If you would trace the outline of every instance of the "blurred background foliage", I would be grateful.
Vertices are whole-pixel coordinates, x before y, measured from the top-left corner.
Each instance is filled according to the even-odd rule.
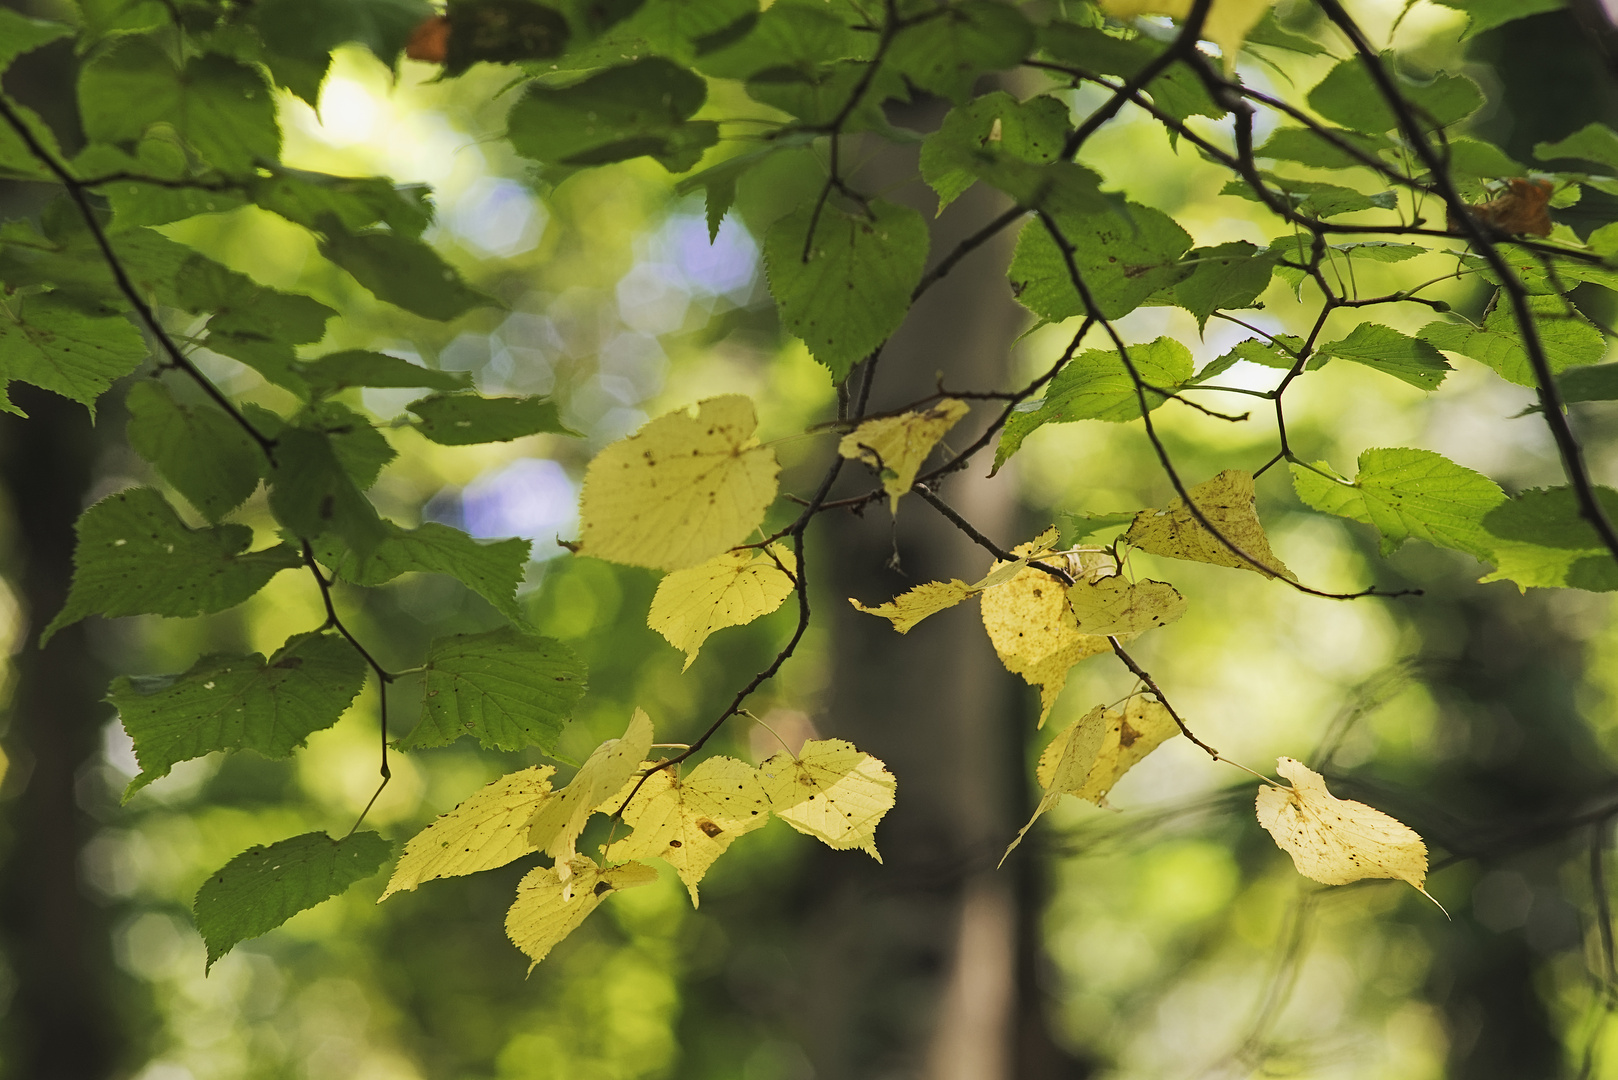
[[[1421,599],[1332,603],[1196,563],[1173,567],[1192,613],[1137,648],[1202,737],[1260,770],[1282,753],[1309,759],[1345,797],[1370,797],[1427,836],[1436,858],[1430,888],[1452,919],[1397,882],[1324,891],[1300,878],[1251,818],[1252,783],[1174,740],[1124,779],[1110,813],[1069,799],[1001,871],[1021,885],[1025,956],[1012,1006],[1046,1033],[1047,1053],[1011,1051],[1022,1077],[1529,1078],[1618,1075],[1618,1026],[1602,984],[1600,864],[1618,808],[1618,633],[1607,596],[1474,585],[1480,567],[1462,555],[1414,544],[1383,562],[1367,529],[1304,511],[1277,469],[1261,480],[1260,503],[1277,552],[1309,582],[1426,587]],[[449,1080],[804,1080],[851,1076],[969,1075],[929,1057],[941,970],[976,963],[947,940],[924,943],[915,969],[826,971],[820,891],[832,855],[779,825],[743,840],[705,881],[699,911],[672,877],[617,897],[533,972],[504,938],[502,916],[524,864],[431,885],[375,907],[381,876],[233,951],[206,976],[189,904],[204,875],[250,844],[311,829],[346,829],[375,786],[374,694],[290,764],[243,754],[188,762],[120,808],[135,759],[107,704],[70,778],[73,873],[95,912],[76,974],[107,1010],[93,1019],[111,1075],[149,1080]],[[314,109],[281,96],[288,165],[432,184],[439,213],[429,238],[472,282],[505,302],[444,326],[380,305],[315,256],[307,234],[251,206],[163,230],[265,283],[315,296],[341,309],[326,345],[382,349],[473,374],[484,393],[553,393],[583,438],[443,448],[402,429],[374,497],[396,521],[451,521],[476,535],[536,541],[523,600],[539,631],[569,641],[590,665],[590,691],[561,751],[577,762],[641,705],[671,741],[698,733],[792,625],[788,611],[715,637],[692,668],[644,623],[655,575],[566,554],[579,478],[591,454],[659,412],[723,390],[752,394],[793,489],[828,448],[802,429],[828,417],[834,393],[823,371],[776,322],[757,255],[761,227],[802,197],[780,168],[754,171],[712,245],[699,201],[645,159],[547,184],[500,143],[507,73],[484,65],[452,81],[408,60],[396,77],[362,49],[342,50]],[[1344,469],[1367,446],[1427,446],[1514,489],[1556,481],[1556,455],[1536,418],[1511,420],[1531,394],[1466,364],[1436,397],[1340,364],[1291,391],[1293,446]],[[1480,129],[1517,157],[1592,120],[1618,121],[1611,61],[1569,11],[1548,12],[1458,46],[1459,12],[1417,3],[1397,42],[1421,66],[1467,69],[1491,95]],[[1022,541],[1062,512],[1162,506],[1170,492],[1135,424],[1046,426],[999,479],[1019,500],[1001,543]],[[110,671],[173,672],[207,651],[269,648],[321,618],[308,580],[286,574],[242,609],[209,619],[96,621],[87,632],[86,700]],[[1088,161],[1114,185],[1172,215],[1201,242],[1269,240],[1251,203],[1217,194],[1226,177],[1130,109],[1091,142]],[[354,628],[390,668],[419,654],[429,636],[495,627],[495,613],[449,579],[422,576],[344,596]],[[400,841],[488,780],[539,759],[460,746],[402,756],[369,821]],[[751,706],[790,741],[848,730],[831,705],[839,646],[828,622]],[[1103,657],[1076,668],[1051,724],[1036,734],[1032,693],[1008,677],[985,724],[1024,747],[1028,771],[1051,732],[1130,685]],[[1231,426],[1180,410],[1163,427],[1194,476],[1261,463],[1272,450],[1268,418]],[[92,430],[61,418],[89,473],[75,506],[152,476],[121,440],[122,418],[107,407]],[[8,893],[35,887],[17,861],[27,790],[47,782],[13,701],[0,814]],[[3,547],[24,547],[30,463],[51,450],[35,421],[0,418],[8,485]],[[0,1041],[0,1070],[24,1077],[28,977],[13,906],[0,965],[0,1002],[14,1019]],[[1174,335],[1206,363],[1247,332],[1155,307],[1120,322],[1127,341]],[[832,1056],[820,995],[858,988],[893,1014],[862,1046]],[[10,89],[71,131],[68,55],[60,49],[16,73]],[[0,615],[13,663],[27,663],[28,568],[11,557]],[[202,353],[205,370],[229,390],[273,407],[290,404],[243,366]],[[937,664],[922,634],[903,639],[882,629],[878,669]],[[1244,74],[1293,95],[1328,69],[1326,57]],[[1020,341],[1014,371],[1041,371],[1066,338],[1055,326]],[[1575,405],[1592,447],[1618,446],[1611,404]],[[1300,310],[1277,280],[1255,324],[1297,332]],[[771,737],[735,723],[718,749],[757,761],[775,750]],[[351,402],[388,418],[410,393],[366,390]],[[1355,13],[1384,32],[1404,4],[1366,0]],[[716,94],[704,116],[757,115],[760,105]],[[896,904],[878,868],[861,868],[870,906]],[[1440,286],[1434,293],[1475,315],[1484,293]],[[1611,449],[1592,453],[1597,479],[1618,481]],[[856,526],[890,545],[885,510]],[[970,604],[937,620],[975,634]],[[397,730],[413,723],[408,693],[398,696]],[[907,527],[943,527],[909,504]],[[900,806],[922,779],[900,771]],[[907,175],[898,196],[920,199],[920,179]],[[982,561],[945,568],[971,581]]]

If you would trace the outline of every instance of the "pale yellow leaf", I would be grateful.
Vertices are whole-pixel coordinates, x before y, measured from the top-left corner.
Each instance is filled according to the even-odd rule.
[[[909,491],[921,466],[936,444],[957,422],[968,414],[969,406],[963,401],[945,398],[925,409],[865,421],[840,441],[838,451],[842,457],[863,461],[881,471],[884,489],[890,495],[890,509],[895,512],[900,497]]]
[[[634,434],[603,449],[588,466],[581,494],[581,553],[616,562],[673,571],[695,566],[745,541],[760,523],[776,495],[779,466],[773,451],[755,439],[756,419],[752,400],[740,395],[724,395],[699,402],[696,416],[683,409],[655,418]]]
[[[896,780],[882,762],[841,739],[807,740],[796,758],[785,752],[774,755],[759,766],[758,773],[773,812],[798,831],[817,838],[836,850],[860,848],[881,862],[873,836],[878,823],[895,802]]]
[[[552,766],[535,766],[506,775],[489,784],[410,839],[378,903],[398,891],[412,890],[425,881],[452,876],[461,876],[502,866],[521,856],[537,850],[528,840],[527,822],[551,793]]]
[[[672,572],[662,579],[649,608],[648,625],[687,655],[683,670],[688,669],[706,638],[717,630],[731,626],[744,625],[777,609],[794,588],[795,558],[789,549],[772,544],[768,552],[754,548],[726,552],[695,567]]]
[[[559,867],[535,867],[519,883],[515,901],[506,914],[505,927],[509,939],[531,959],[530,970],[546,957],[553,947],[576,929],[584,920],[611,892],[648,884],[658,877],[654,867],[635,862],[604,869],[587,856],[575,856],[565,864],[559,864]],[[565,876],[558,873],[560,865],[568,867]]]
[[[1066,584],[1042,570],[1026,567],[1006,582],[983,593],[981,611],[985,629],[1004,667],[1030,684],[1040,686],[1042,706],[1039,722],[1042,726],[1065,683],[1069,669],[1080,660],[1111,649],[1105,637],[1082,633],[1068,600]],[[1020,557],[1045,555],[1055,536],[1054,528],[1029,543],[1016,547],[1011,553]]]
[[[1082,789],[1101,751],[1110,724],[1114,726],[1118,714],[1099,705],[1058,734],[1042,753],[1036,773],[1045,793],[1032,816],[1007,848],[1001,862],[1014,850],[1039,818],[1058,803],[1063,793]]]
[[[1226,470],[1210,480],[1187,489],[1192,501],[1217,532],[1266,569],[1262,569],[1231,551],[1229,547],[1200,524],[1182,499],[1175,499],[1166,510],[1141,510],[1123,536],[1126,542],[1154,554],[1236,568],[1249,569],[1269,577],[1279,576],[1294,580],[1294,576],[1271,550],[1256,510],[1256,498],[1252,474],[1239,470]]]
[[[567,867],[574,857],[576,842],[588,819],[601,803],[619,790],[649,751],[653,736],[652,724],[646,713],[637,707],[623,737],[604,741],[584,763],[567,786],[555,792],[541,804],[529,820],[528,839],[533,848],[553,857],[562,880],[567,881]]]
[[[1188,602],[1172,585],[1147,579],[1133,584],[1115,574],[1094,580],[1081,579],[1068,589],[1067,597],[1076,617],[1079,630],[1083,633],[1099,636],[1139,633],[1177,621],[1185,612]]]
[[[1292,783],[1292,788],[1264,784],[1257,793],[1256,812],[1259,823],[1272,834],[1278,846],[1290,854],[1300,874],[1327,885],[1344,884],[1368,878],[1398,878],[1422,891],[1428,862],[1425,844],[1416,832],[1390,816],[1361,802],[1340,799],[1330,794],[1322,776],[1293,758],[1278,758],[1277,771]]]
[[[1167,708],[1157,701],[1138,696],[1129,700],[1122,714],[1108,709],[1102,742],[1094,763],[1080,788],[1066,790],[1082,799],[1105,807],[1107,794],[1126,773],[1166,740],[1179,734],[1179,728]]]
[[[675,778],[668,768],[652,774],[624,810],[623,820],[635,829],[632,835],[611,845],[606,854],[612,860],[656,857],[670,863],[686,886],[695,907],[698,903],[697,886],[711,865],[737,837],[763,826],[770,816],[770,804],[754,767],[734,758],[719,756],[702,761],[688,776]]]
[[[868,607],[850,597],[850,603],[859,611],[888,619],[899,633],[905,634],[918,623],[933,614],[954,606],[975,593],[976,589],[956,579],[945,582],[929,582],[915,587],[895,599],[875,607]]]
[[[1220,46],[1226,75],[1234,74],[1237,55],[1247,36],[1276,0],[1213,0],[1205,19],[1202,37]],[[1100,0],[1100,6],[1105,13],[1119,19],[1128,19],[1145,14],[1160,14],[1183,20],[1191,11],[1193,0]]]

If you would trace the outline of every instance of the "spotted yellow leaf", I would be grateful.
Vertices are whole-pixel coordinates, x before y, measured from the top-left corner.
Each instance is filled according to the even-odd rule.
[[[772,544],[767,552],[753,548],[725,552],[697,566],[669,573],[659,584],[649,609],[648,625],[687,655],[683,670],[688,669],[706,638],[718,629],[747,624],[777,609],[794,588],[796,563],[791,550]]]
[[[604,869],[588,857],[580,855],[557,867],[539,867],[529,872],[518,885],[516,899],[508,911],[504,925],[509,939],[531,959],[529,971],[548,955],[552,948],[570,934],[612,892],[648,884],[657,879],[656,869],[643,863],[633,862]],[[568,868],[564,877],[559,871],[563,864]]]
[[[581,495],[581,553],[616,562],[673,571],[695,566],[747,540],[776,496],[779,466],[773,451],[755,439],[756,419],[752,400],[740,395],[724,395],[699,402],[695,416],[682,409],[651,420],[634,435],[605,447],[588,466]]]
[[[1004,667],[1041,689],[1041,727],[1066,682],[1069,669],[1080,660],[1111,649],[1105,637],[1082,633],[1067,597],[1067,585],[1041,569],[1024,568],[1003,585],[984,591],[981,610],[984,627]],[[1015,548],[1012,553],[1018,557],[1047,553],[1056,533],[1053,528],[1033,541]]]
[[[1293,758],[1278,758],[1277,772],[1292,783],[1290,788],[1266,784],[1259,789],[1256,801],[1257,820],[1274,838],[1278,846],[1290,854],[1300,874],[1327,885],[1344,884],[1368,878],[1395,878],[1404,880],[1425,894],[1424,883],[1427,867],[1426,845],[1416,832],[1394,818],[1361,802],[1340,799],[1330,794],[1322,776]]]
[[[1065,790],[1081,799],[1105,806],[1107,796],[1119,780],[1133,767],[1165,741],[1179,734],[1179,728],[1167,708],[1157,701],[1138,696],[1129,700],[1121,714],[1114,710],[1106,710],[1102,742],[1094,762],[1079,788]],[[1043,786],[1045,761],[1042,756],[1040,767]]]
[[[890,497],[890,509],[895,512],[900,497],[909,491],[922,464],[942,437],[970,411],[964,401],[946,398],[925,409],[865,421],[839,441],[838,453],[844,458],[864,461],[881,472],[884,489]]]
[[[875,827],[895,802],[896,780],[881,761],[840,739],[806,741],[797,757],[783,751],[760,764],[757,770],[772,811],[799,832],[815,837],[835,849],[860,848],[881,862],[874,840]]]
[[[850,597],[850,603],[859,611],[888,619],[899,633],[904,634],[921,621],[931,615],[956,605],[976,592],[975,588],[957,579],[946,581],[930,582],[919,585],[890,601],[875,607],[868,607]]]
[[[1175,499],[1166,510],[1144,510],[1138,513],[1124,536],[1126,542],[1154,554],[1236,568],[1249,569],[1269,577],[1295,577],[1273,553],[1257,514],[1253,475],[1241,470],[1225,470],[1208,481],[1187,489],[1192,501],[1218,532],[1218,536],[1204,528],[1182,499]],[[1235,553],[1218,537],[1223,536],[1254,561]]]
[[[1235,72],[1237,55],[1247,36],[1276,0],[1213,0],[1205,18],[1202,37],[1220,47],[1227,77]],[[1119,19],[1128,19],[1145,14],[1164,15],[1183,20],[1192,10],[1193,0],[1100,0],[1100,6],[1105,13]]]
[[[540,804],[529,820],[528,839],[534,850],[542,850],[554,859],[562,881],[566,883],[575,852],[575,844],[587,821],[599,804],[619,790],[649,751],[653,736],[652,724],[646,713],[637,707],[623,737],[604,741],[584,763],[567,786],[555,792]]]
[[[1068,590],[1067,597],[1076,617],[1078,628],[1082,633],[1103,636],[1138,633],[1166,625],[1179,619],[1187,608],[1187,601],[1172,585],[1152,580],[1131,583],[1120,576],[1114,575],[1092,580],[1081,578]]]
[[[1109,724],[1109,714],[1117,716],[1104,706],[1098,705],[1083,717],[1063,730],[1046,748],[1041,756],[1038,768],[1038,777],[1045,791],[1033,814],[1008,847],[1001,862],[1014,850],[1039,818],[1058,803],[1064,792],[1082,790],[1101,750]]]
[[[674,777],[671,768],[652,773],[624,809],[623,820],[635,830],[632,835],[611,845],[606,854],[611,861],[657,857],[671,864],[688,889],[694,906],[698,904],[697,886],[710,866],[739,836],[763,826],[769,820],[770,804],[754,767],[732,757],[707,758],[686,776]]]
[[[396,892],[413,890],[423,882],[444,877],[461,876],[499,867],[538,849],[529,842],[528,822],[541,804],[551,795],[552,766],[535,766],[506,775],[485,786],[410,839],[378,903]]]

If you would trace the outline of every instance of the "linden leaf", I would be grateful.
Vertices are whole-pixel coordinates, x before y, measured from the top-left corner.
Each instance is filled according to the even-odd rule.
[[[1185,612],[1188,601],[1172,586],[1163,582],[1147,580],[1132,584],[1115,574],[1095,581],[1079,580],[1068,591],[1067,595],[1081,632],[1101,637],[1141,632],[1177,621]]]
[[[1107,709],[1106,724],[1101,744],[1092,767],[1079,788],[1069,789],[1069,793],[1100,806],[1106,806],[1106,796],[1122,777],[1162,743],[1180,733],[1179,727],[1166,707],[1159,702],[1140,696],[1129,699],[1122,714]],[[1045,776],[1042,770],[1039,774],[1043,785]],[[1039,765],[1043,771],[1044,757]]]
[[[796,560],[789,550],[773,544],[768,550],[748,549],[726,552],[700,565],[668,574],[659,584],[648,613],[647,625],[661,634],[673,645],[687,654],[682,671],[689,668],[706,638],[720,628],[744,625],[776,610],[795,587]]]
[[[975,593],[978,589],[957,579],[944,582],[930,582],[919,585],[888,602],[875,607],[867,607],[851,597],[849,602],[859,611],[888,619],[899,633],[904,634],[921,621],[933,614],[954,606]]]
[[[570,863],[575,857],[575,844],[587,821],[604,799],[618,791],[649,751],[653,735],[652,723],[644,711],[637,707],[623,737],[604,741],[582,765],[570,783],[542,802],[528,821],[528,841],[534,850],[541,850],[556,860],[556,869],[566,881]]]
[[[1396,878],[1406,881],[1423,893],[1428,860],[1425,844],[1416,832],[1390,816],[1361,802],[1340,799],[1330,794],[1322,776],[1293,758],[1279,757],[1277,771],[1293,784],[1290,788],[1267,784],[1259,789],[1256,801],[1257,820],[1274,838],[1278,846],[1290,854],[1299,873],[1315,881],[1330,885],[1344,884],[1368,878]]]
[[[1248,35],[1273,5],[1275,0],[1213,0],[1205,18],[1202,37],[1219,45],[1227,77],[1234,73],[1239,50]],[[1193,8],[1193,0],[1101,0],[1101,8],[1107,14],[1120,19],[1126,19],[1145,14],[1165,15],[1183,20]]]
[[[642,863],[631,863],[604,869],[586,856],[574,856],[568,863],[533,869],[519,882],[516,899],[506,915],[505,928],[509,939],[532,960],[529,971],[548,955],[552,948],[570,934],[613,891],[651,884],[658,877],[655,869]]]
[[[937,443],[957,422],[969,413],[969,405],[956,399],[945,398],[928,409],[865,421],[840,441],[838,451],[841,457],[864,461],[881,472],[884,489],[890,496],[890,510],[896,514],[899,498],[910,490],[920,467]]]
[[[1040,817],[1059,802],[1064,791],[1081,791],[1102,748],[1108,727],[1108,717],[1114,714],[1104,706],[1098,705],[1058,735],[1041,754],[1037,774],[1045,792],[1030,819],[1009,845],[1001,860],[1002,864]]]
[[[528,841],[527,822],[551,792],[550,778],[556,769],[547,765],[519,770],[491,782],[410,839],[378,903],[399,891],[411,891],[424,881],[453,876],[462,876],[502,866],[536,849]]]
[[[686,777],[674,777],[670,768],[652,773],[624,810],[623,819],[636,830],[632,835],[611,845],[606,854],[611,860],[659,857],[673,866],[690,893],[694,908],[699,902],[697,886],[710,866],[738,837],[767,824],[771,806],[754,767],[734,758],[720,756],[706,759]]]
[[[1065,684],[1069,668],[1082,659],[1111,650],[1107,638],[1081,632],[1063,584],[1041,569],[1025,568],[1000,587],[985,591],[980,609],[985,629],[1004,667],[1041,689],[1041,727]],[[1028,557],[1048,550],[1055,537],[1054,527],[1033,541],[1012,549],[1015,555]]]
[[[588,466],[581,496],[581,552],[610,561],[672,571],[697,565],[742,542],[759,525],[776,494],[779,466],[773,450],[760,445],[754,435],[757,423],[752,401],[742,395],[724,395],[699,402],[696,417],[681,409],[653,419],[636,433],[605,448]]]
[[[1257,513],[1253,476],[1241,470],[1225,470],[1210,480],[1189,489],[1192,501],[1220,536],[1211,533],[1196,518],[1183,499],[1177,499],[1165,510],[1142,510],[1123,537],[1127,542],[1153,554],[1250,570],[1272,577],[1280,576],[1294,581],[1294,576],[1272,552]],[[1244,558],[1231,550],[1221,536],[1250,558]]]
[[[860,848],[881,862],[873,837],[877,824],[895,802],[896,780],[881,761],[859,750],[843,739],[807,740],[797,758],[786,752],[774,755],[759,766],[758,773],[773,812],[797,831],[815,837],[836,850]]]

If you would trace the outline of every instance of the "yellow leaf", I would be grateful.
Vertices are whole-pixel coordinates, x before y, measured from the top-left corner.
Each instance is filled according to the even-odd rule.
[[[774,755],[759,766],[758,772],[773,812],[798,831],[817,838],[836,850],[860,848],[881,862],[874,840],[875,827],[895,802],[896,780],[881,761],[840,739],[805,741],[798,757],[785,752]]]
[[[576,856],[557,867],[539,867],[529,872],[518,885],[517,896],[506,916],[505,927],[509,939],[531,959],[530,972],[556,945],[573,931],[611,892],[652,883],[658,877],[654,867],[635,862],[604,869],[586,856]],[[564,864],[568,868],[565,877],[558,872]]]
[[[882,471],[884,490],[890,495],[890,510],[896,512],[899,498],[909,491],[921,466],[936,444],[957,422],[968,414],[969,406],[960,400],[945,398],[925,410],[865,421],[840,441],[838,450],[841,457],[863,461]]]
[[[1202,37],[1220,46],[1226,76],[1234,74],[1237,55],[1247,36],[1276,0],[1213,0],[1204,22]],[[1193,0],[1101,0],[1102,11],[1116,18],[1127,19],[1144,14],[1158,14],[1184,20],[1192,8]]]
[[[1103,806],[1110,791],[1125,774],[1161,744],[1180,733],[1172,716],[1160,702],[1137,696],[1128,701],[1122,714],[1107,709],[1103,739],[1095,760],[1081,787],[1067,790],[1081,799]]]
[[[623,737],[604,741],[584,763],[567,786],[555,792],[539,806],[529,821],[528,839],[533,848],[553,857],[562,881],[566,882],[575,852],[575,844],[587,821],[599,804],[619,790],[649,751],[653,736],[652,724],[644,711],[637,707]]]
[[[975,593],[976,589],[956,579],[945,582],[930,582],[917,586],[898,597],[877,607],[868,607],[850,597],[850,603],[859,611],[888,619],[899,633],[905,634],[918,623],[933,614],[954,606]]]
[[[501,866],[538,849],[529,842],[528,821],[551,793],[552,766],[535,766],[503,776],[483,788],[410,839],[378,903],[398,891],[414,890],[420,883],[439,878],[465,875]]]
[[[1080,660],[1111,649],[1105,637],[1081,633],[1064,584],[1041,569],[1025,568],[1004,584],[983,592],[982,617],[985,629],[1005,668],[1041,689],[1042,708],[1039,722],[1041,727],[1065,684],[1069,669]],[[1054,528],[1029,543],[1016,547],[1012,553],[1020,557],[1046,553],[1055,536]]]
[[[1272,834],[1278,846],[1290,854],[1299,874],[1329,886],[1370,878],[1398,878],[1425,892],[1423,885],[1427,868],[1427,851],[1418,833],[1390,816],[1361,802],[1339,799],[1328,792],[1323,777],[1293,758],[1278,758],[1277,771],[1292,783],[1292,788],[1269,785],[1260,787],[1255,804],[1258,822]]]
[[[581,495],[581,553],[616,562],[673,571],[695,566],[747,540],[776,496],[779,466],[773,451],[757,443],[754,404],[742,395],[724,395],[699,402],[695,418],[682,409],[651,420],[636,434],[605,447],[588,466]]]
[[[1294,576],[1272,552],[1257,514],[1254,484],[1251,474],[1240,470],[1226,470],[1210,480],[1187,490],[1195,505],[1220,534],[1268,569],[1263,569],[1240,557],[1197,521],[1183,499],[1177,499],[1165,510],[1144,510],[1136,515],[1123,540],[1153,554],[1223,566],[1253,570],[1267,577],[1279,576],[1294,580]]]
[[[1045,793],[1032,816],[1008,847],[1001,862],[1015,849],[1035,822],[1046,812],[1057,804],[1065,791],[1077,791],[1082,789],[1102,748],[1109,723],[1109,716],[1116,717],[1116,713],[1099,705],[1065,729],[1047,746],[1040,759],[1037,774]]]
[[[1162,582],[1147,580],[1132,584],[1120,576],[1114,575],[1092,580],[1080,579],[1068,590],[1067,596],[1081,632],[1098,636],[1138,633],[1177,621],[1185,612],[1188,603],[1174,587]]]
[[[659,584],[649,610],[648,625],[687,655],[683,670],[688,669],[706,638],[718,629],[746,624],[777,609],[794,588],[795,558],[789,549],[772,544],[768,552],[751,548],[724,553],[700,565],[668,574]]]
[[[709,867],[737,837],[763,826],[769,819],[770,804],[754,767],[734,758],[720,756],[706,759],[687,776],[676,779],[668,768],[652,774],[623,812],[624,821],[635,829],[632,835],[610,846],[606,855],[612,860],[657,857],[671,864],[687,887],[694,906],[698,904],[698,885]]]

